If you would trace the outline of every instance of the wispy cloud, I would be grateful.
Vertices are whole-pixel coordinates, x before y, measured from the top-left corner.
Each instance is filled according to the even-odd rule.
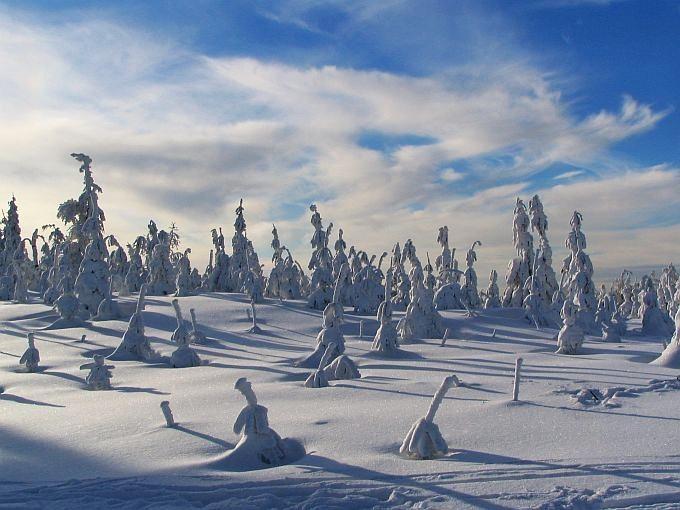
[[[309,228],[306,205],[315,201],[325,219],[344,229],[349,241],[375,252],[389,248],[394,242],[411,236],[422,250],[433,250],[437,225],[449,224],[454,244],[461,249],[479,237],[484,241],[480,269],[501,268],[512,254],[510,237],[511,209],[516,194],[534,192],[526,177],[543,166],[562,161],[586,164],[594,158],[605,157],[611,144],[653,128],[668,113],[624,96],[619,112],[602,111],[579,119],[570,112],[552,75],[520,58],[495,65],[468,65],[421,77],[327,65],[305,67],[246,57],[207,57],[169,41],[156,41],[138,30],[94,18],[50,25],[31,22],[0,12],[0,67],[5,71],[0,86],[4,117],[0,129],[0,166],[7,192],[16,192],[26,228],[53,221],[58,202],[79,192],[80,178],[69,152],[88,151],[95,159],[95,174],[105,191],[101,204],[108,214],[107,229],[128,240],[142,231],[151,216],[162,225],[177,221],[198,262],[205,262],[211,226],[232,224],[234,203],[244,196],[249,232],[259,251],[267,253],[272,220],[276,222],[283,240],[301,259],[306,256]],[[657,221],[645,199],[661,196],[677,209],[677,199],[666,191],[677,183],[678,171],[670,167],[603,176],[598,182],[568,183],[542,191],[553,225],[566,224],[571,209],[583,208],[601,263],[626,262],[625,235],[613,232],[624,221],[629,235],[639,239],[655,235],[641,219]],[[428,143],[398,143],[387,153],[358,143],[359,134],[367,132],[389,135],[406,133]],[[469,161],[512,153],[481,170],[472,165],[462,173],[452,161]],[[666,233],[678,230],[670,218],[664,217]],[[671,255],[662,248],[654,253],[663,260]],[[563,233],[556,228],[557,246]]]

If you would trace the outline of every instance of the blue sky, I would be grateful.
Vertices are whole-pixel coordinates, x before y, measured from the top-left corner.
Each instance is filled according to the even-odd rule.
[[[97,2],[51,1],[0,2],[0,28],[13,34],[0,45],[0,67],[8,78],[0,91],[9,108],[0,171],[26,208],[27,222],[48,223],[59,200],[79,186],[68,152],[90,150],[109,197],[109,228],[125,238],[141,231],[151,215],[161,224],[175,221],[184,228],[187,243],[207,253],[210,226],[231,224],[232,203],[244,194],[252,237],[261,252],[266,252],[272,221],[278,222],[282,239],[305,259],[309,204],[318,201],[322,215],[344,230],[350,241],[377,253],[410,236],[425,250],[433,251],[438,224],[449,224],[453,242],[463,251],[478,235],[486,245],[478,251],[483,271],[504,263],[512,254],[509,232],[514,196],[541,193],[550,216],[556,256],[568,228],[569,210],[583,209],[595,261],[606,267],[666,262],[678,253],[670,239],[680,233],[677,196],[680,161],[680,2],[674,0],[386,1],[293,0],[287,1]],[[35,200],[35,188],[56,183],[42,201]],[[644,254],[644,244],[654,244],[654,253]]]

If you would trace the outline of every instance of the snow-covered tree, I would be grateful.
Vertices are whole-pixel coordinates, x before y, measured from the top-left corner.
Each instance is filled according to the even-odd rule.
[[[392,319],[393,313],[390,295],[393,278],[393,272],[391,268],[387,271],[385,283],[385,298],[378,308],[377,319],[379,323],[379,327],[374,338],[371,350],[386,355],[393,355],[397,353],[399,349],[398,336],[397,331]]]
[[[507,286],[503,298],[502,304],[506,307],[521,307],[528,294],[528,289],[525,289],[525,284],[528,278],[532,275],[534,251],[533,244],[533,236],[529,233],[530,221],[524,202],[518,197],[514,211],[513,230],[513,242],[517,256],[510,261],[506,275],[506,282]]]
[[[157,233],[158,242],[154,245],[153,250],[149,264],[149,277],[148,281],[147,294],[160,296],[173,294],[175,291],[175,282],[174,269],[170,260],[170,255],[169,234],[163,230]]]
[[[448,447],[438,427],[434,422],[434,417],[446,394],[451,387],[458,384],[458,378],[452,375],[445,378],[437,392],[435,394],[426,415],[415,422],[411,427],[400,448],[400,453],[412,459],[432,459],[444,455],[448,452]]]
[[[555,353],[572,355],[578,353],[584,341],[584,332],[577,323],[578,305],[574,304],[571,300],[566,300],[563,305],[561,313],[561,317],[563,321],[563,325],[558,334],[557,342],[558,349]]]
[[[484,302],[484,309],[497,308],[501,306],[500,296],[499,292],[499,288],[497,283],[498,275],[496,270],[491,270],[489,278],[489,284],[486,290]]]
[[[482,245],[481,241],[475,241],[467,252],[466,259],[466,263],[467,267],[464,273],[464,284],[461,289],[462,298],[465,305],[469,308],[473,309],[479,307],[481,303],[477,286],[478,280],[473,265],[477,258],[475,247]]]
[[[105,358],[101,355],[95,354],[93,358],[93,362],[81,365],[79,370],[89,370],[86,381],[89,390],[106,390],[111,389],[111,385],[110,381],[113,376],[111,371],[115,366],[105,364]]]
[[[103,235],[104,225],[104,216],[100,211],[98,203],[98,194],[102,190],[94,182],[90,165],[92,161],[90,157],[84,154],[71,154],[75,159],[81,163],[80,170],[84,175],[85,192],[89,197],[83,201],[91,207],[85,220],[77,224],[77,236],[81,241],[88,240],[75,282],[75,292],[81,306],[83,313],[90,317],[95,315],[102,300],[106,298],[110,282],[110,275],[107,261],[108,253]]]

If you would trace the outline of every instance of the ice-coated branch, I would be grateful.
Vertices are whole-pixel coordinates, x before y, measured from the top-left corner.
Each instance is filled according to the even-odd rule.
[[[446,394],[453,385],[459,386],[460,382],[456,375],[450,375],[445,378],[433,398],[427,413],[424,419],[431,424],[437,411]]]

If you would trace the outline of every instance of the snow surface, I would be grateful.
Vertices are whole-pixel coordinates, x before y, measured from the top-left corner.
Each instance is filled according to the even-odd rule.
[[[660,340],[641,336],[639,321],[632,321],[622,344],[606,344],[588,336],[580,356],[555,355],[557,330],[531,327],[518,309],[478,310],[478,316],[468,318],[463,310],[440,312],[451,336],[443,347],[439,338],[403,346],[399,357],[385,359],[370,350],[378,322],[345,310],[346,353],[357,363],[362,379],[331,381],[329,387],[310,390],[303,385],[311,370],[294,366],[295,362],[311,352],[321,325],[321,312],[308,309],[303,301],[266,300],[256,308],[261,334],[249,334],[248,297],[240,294],[208,293],[179,299],[183,309],[195,308],[200,327],[209,339],[195,348],[208,365],[174,370],[161,363],[116,361],[111,391],[86,391],[81,366],[97,354],[109,354],[119,343],[137,298],[119,298],[125,318],[57,331],[39,331],[57,318],[57,314],[43,304],[0,303],[0,508],[308,508],[678,508],[680,497],[680,459],[677,446],[680,421],[680,390],[674,370],[648,364],[664,349]],[[239,377],[248,377],[269,414],[270,426],[282,436],[302,442],[307,454],[291,465],[250,472],[226,472],[218,461],[240,439],[230,430],[244,400],[232,387]],[[451,453],[432,461],[407,460],[398,455],[399,445],[415,420],[424,415],[435,391],[450,373],[459,376],[462,386],[450,389],[435,418]],[[176,325],[170,297],[148,297],[143,319],[153,347],[166,357],[177,347],[169,340]],[[41,354],[41,372],[23,373],[18,363],[29,330],[36,330],[35,343]],[[520,402],[511,402],[515,357],[523,356]],[[168,399],[178,427],[167,429],[159,404]],[[592,402],[586,395],[605,396],[608,404]],[[358,337],[360,319],[367,321],[364,339]]]

